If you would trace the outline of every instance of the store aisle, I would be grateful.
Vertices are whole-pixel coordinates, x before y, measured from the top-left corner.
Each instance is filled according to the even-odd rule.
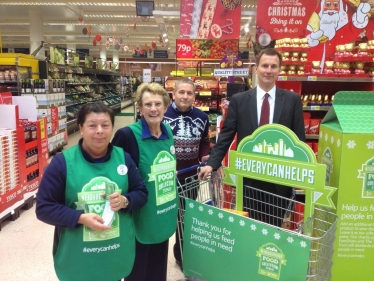
[[[35,204],[30,210],[22,210],[19,218],[14,221],[7,220],[2,223],[0,234],[0,280],[5,281],[17,281],[21,280],[36,281],[58,281],[53,268],[52,247],[54,227],[46,224],[36,219],[35,210]],[[172,253],[172,249],[174,242],[174,235],[170,240],[169,255],[168,272],[167,281],[171,281],[184,280],[184,275],[176,264]],[[115,121],[115,131],[120,128],[134,122],[134,116],[116,116]],[[67,148],[77,143],[80,137],[79,131],[69,136]],[[128,107],[121,112],[125,113],[133,113],[133,107]],[[106,281],[112,280],[102,280]]]

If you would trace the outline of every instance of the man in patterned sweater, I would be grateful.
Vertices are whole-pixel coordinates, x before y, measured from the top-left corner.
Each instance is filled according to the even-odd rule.
[[[168,108],[164,116],[164,122],[170,125],[173,132],[177,159],[177,170],[193,166],[208,159],[210,148],[208,133],[209,127],[209,120],[207,114],[192,105],[195,100],[195,84],[189,78],[182,78],[175,83],[173,95],[173,102]],[[174,246],[174,254],[177,264],[181,266],[181,254],[179,234],[177,230],[176,235],[176,242]],[[183,186],[186,178],[197,174],[197,169],[177,176]],[[195,193],[188,194],[188,198],[196,199],[197,195],[197,189]]]

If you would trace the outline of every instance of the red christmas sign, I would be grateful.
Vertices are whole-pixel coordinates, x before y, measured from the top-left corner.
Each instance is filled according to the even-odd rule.
[[[374,2],[354,0],[336,0],[334,6],[330,4],[334,1],[324,0],[319,0],[318,5],[308,22],[307,31],[308,45],[312,48],[308,55],[309,61],[321,61],[322,68],[325,60],[332,60],[335,55],[337,45],[342,45],[354,42],[357,44],[364,43],[374,39]]]
[[[238,39],[240,36],[241,0],[220,1],[214,0],[181,0],[180,23],[180,38],[203,39],[225,39],[234,38]]]
[[[306,36],[306,29],[309,19],[316,8],[318,3],[314,0],[261,0],[261,4],[257,5],[256,28],[256,38],[261,45],[265,46],[269,44],[271,40],[286,38],[300,38]]]

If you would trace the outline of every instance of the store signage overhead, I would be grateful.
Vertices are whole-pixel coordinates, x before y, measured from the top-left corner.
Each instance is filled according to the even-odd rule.
[[[249,70],[248,68],[236,69],[233,68],[229,69],[214,69],[214,76],[248,76],[249,72]]]
[[[168,55],[167,50],[154,50],[153,53],[153,57],[156,58],[168,58]]]
[[[210,1],[197,0],[193,1],[186,0],[181,1],[180,10],[181,17],[180,18],[180,38],[188,38],[195,39],[193,38],[208,39],[231,39],[240,37],[240,20],[236,20],[241,18],[241,7],[242,9],[241,1],[216,1],[208,0]]]
[[[239,40],[198,40],[176,39],[176,56],[178,60],[183,59],[204,61],[215,60],[220,60],[226,55],[237,55],[239,47]]]
[[[279,39],[287,37],[296,38],[294,37],[299,37],[306,33],[308,22],[313,12],[317,6],[317,1],[305,0],[261,0],[261,5],[258,5],[257,9],[256,24],[256,37],[261,45],[265,46],[269,44],[271,40]]]
[[[30,54],[30,48],[14,48],[14,52],[17,53]]]

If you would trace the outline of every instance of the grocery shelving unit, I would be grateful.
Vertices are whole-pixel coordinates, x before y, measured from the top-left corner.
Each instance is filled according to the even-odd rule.
[[[37,64],[37,60],[35,60],[33,56],[22,54],[0,54],[0,87],[2,92],[11,92],[13,96],[21,95],[21,81],[24,79],[29,79],[33,78],[33,73],[39,71],[35,67]]]
[[[78,66],[62,65],[52,64],[45,62],[41,62],[40,73],[41,71],[41,77],[45,77],[63,80],[65,84],[65,97],[67,120],[67,126],[68,134],[75,132],[78,128],[76,124],[76,114],[82,106],[88,102],[96,101],[100,101],[109,106],[116,111],[120,111],[124,107],[132,104],[131,89],[132,89],[131,84],[123,86],[121,84],[121,73],[104,70],[80,67]]]
[[[319,103],[317,101],[313,103],[304,104],[303,109],[305,113],[310,114],[310,119],[322,119],[330,108],[331,104],[331,99],[333,98],[334,94],[340,91],[374,91],[374,81],[373,77],[362,76],[358,75],[326,75],[323,74],[319,75],[299,75],[295,76],[285,75],[280,75],[276,84],[279,87],[299,93],[302,97],[305,95],[329,95],[329,104]],[[319,137],[319,133],[315,134],[306,134],[307,143],[310,142],[313,144],[317,145]]]

